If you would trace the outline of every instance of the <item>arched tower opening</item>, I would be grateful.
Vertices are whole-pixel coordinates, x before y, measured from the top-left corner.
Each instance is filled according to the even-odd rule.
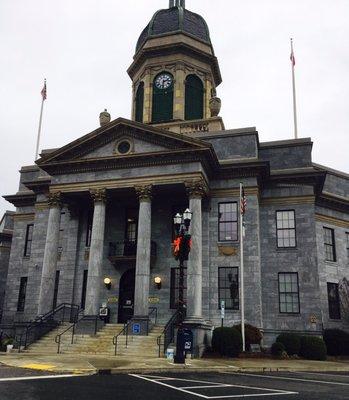
[[[135,120],[138,122],[143,122],[143,118],[144,98],[144,82],[140,82],[137,89],[135,103]]]
[[[174,86],[174,82],[173,75],[168,72],[164,71],[157,75],[154,79],[153,84],[153,90],[152,113],[152,123],[168,122],[173,119],[173,106]]]
[[[201,80],[198,76],[192,74],[187,77],[185,83],[185,120],[203,119],[204,103],[204,88],[203,84]]]

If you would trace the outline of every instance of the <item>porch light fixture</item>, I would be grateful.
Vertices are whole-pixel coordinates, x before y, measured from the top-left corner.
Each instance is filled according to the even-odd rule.
[[[157,288],[159,290],[161,289],[161,285],[162,281],[161,277],[158,276],[154,278],[154,281]]]
[[[104,283],[107,289],[110,290],[111,288],[111,279],[109,277],[105,277],[107,278],[104,278]]]

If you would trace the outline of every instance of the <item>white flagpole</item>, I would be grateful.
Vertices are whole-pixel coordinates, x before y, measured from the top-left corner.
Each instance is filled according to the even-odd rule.
[[[35,160],[39,159],[38,158],[39,152],[39,148],[41,132],[42,123],[43,109],[45,99],[43,95],[42,94],[42,99],[40,115],[39,122],[38,132],[37,139],[35,156]],[[46,78],[44,82],[44,87],[46,87]]]
[[[294,131],[295,139],[299,138],[298,137],[297,117],[297,113],[296,94],[295,75],[295,62],[293,46],[293,39],[291,38],[291,55],[292,71],[292,75],[293,95],[293,102],[294,122]]]
[[[241,211],[242,209],[242,183],[240,183],[240,284],[241,292],[240,296],[241,302],[241,332],[242,336],[243,352],[247,351],[246,350],[245,341],[245,320],[244,299],[244,256],[243,252],[244,250],[243,241],[244,237],[243,230],[243,215]]]

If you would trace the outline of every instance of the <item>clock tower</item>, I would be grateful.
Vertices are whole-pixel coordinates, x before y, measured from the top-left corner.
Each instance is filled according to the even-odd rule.
[[[207,24],[201,16],[186,9],[184,0],[170,0],[168,9],[164,9],[157,11],[139,37],[133,61],[128,71],[133,83],[132,119],[141,123],[152,124],[179,133],[187,134],[198,131],[211,131],[224,129],[223,121],[218,115],[220,107],[220,99],[216,97],[216,88],[221,82],[221,76],[218,61],[214,53]]]

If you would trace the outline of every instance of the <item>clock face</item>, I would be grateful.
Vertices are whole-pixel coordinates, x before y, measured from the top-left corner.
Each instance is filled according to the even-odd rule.
[[[158,76],[155,81],[155,86],[159,89],[167,89],[172,85],[173,81],[173,79],[171,75],[164,73]]]

